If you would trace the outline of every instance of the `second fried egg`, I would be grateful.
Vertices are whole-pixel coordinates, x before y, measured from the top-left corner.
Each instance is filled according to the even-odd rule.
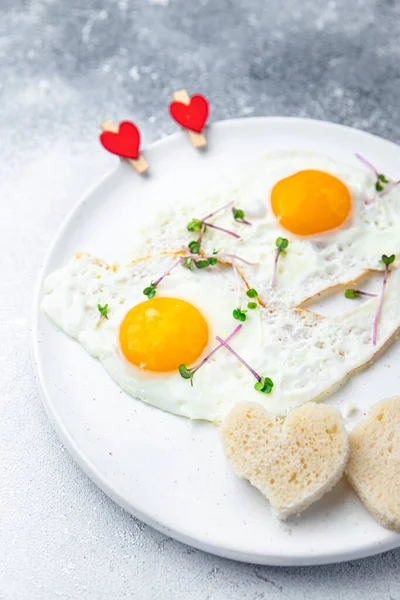
[[[187,229],[187,223],[194,217],[199,219],[231,201],[244,212],[251,225],[247,225],[234,220],[230,208],[212,218],[212,224],[230,231],[241,237],[235,237],[213,228],[207,228],[201,245],[208,254],[215,249],[239,255],[252,262],[258,262],[258,267],[241,266],[250,285],[256,288],[267,304],[278,308],[282,306],[296,306],[327,288],[354,280],[368,269],[383,269],[379,262],[382,254],[400,254],[400,186],[392,189],[386,194],[376,195],[375,180],[371,172],[362,167],[353,167],[323,156],[306,152],[291,152],[287,151],[264,156],[231,182],[217,182],[203,192],[156,215],[146,228],[134,254],[139,255],[172,249],[195,238]],[[272,289],[271,282],[275,253],[275,241],[279,236],[289,239],[289,248],[279,261],[277,287]]]

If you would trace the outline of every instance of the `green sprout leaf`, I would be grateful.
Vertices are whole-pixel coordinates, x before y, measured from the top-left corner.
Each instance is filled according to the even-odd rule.
[[[240,220],[244,218],[244,211],[240,209],[236,209],[234,206],[232,209],[232,213],[235,220]]]
[[[207,268],[210,264],[208,259],[200,259],[195,262],[197,268],[201,269],[203,268]]]
[[[199,219],[192,219],[187,225],[187,227],[188,231],[193,232],[200,232],[203,224]]]
[[[360,293],[358,291],[351,289],[346,289],[345,294],[344,294],[346,298],[351,299],[359,298],[360,297]]]
[[[255,302],[248,302],[247,307],[250,309],[256,309],[257,307],[257,303]]]
[[[196,241],[191,241],[188,245],[188,247],[193,254],[199,254],[200,250],[200,247],[198,242]]]
[[[216,258],[210,257],[208,260],[209,265],[212,265],[213,266],[217,264],[218,263],[218,259]]]
[[[108,304],[106,304],[103,306],[102,307],[99,303],[97,306],[102,318],[108,320]]]
[[[389,181],[385,176],[384,174],[378,174],[378,180],[384,183],[389,183]]]
[[[192,258],[186,257],[181,263],[182,267],[185,268],[186,268],[192,271],[194,270],[194,266],[195,264]]]
[[[388,257],[387,255],[382,255],[382,257],[381,259],[383,263],[387,266],[388,266],[394,262],[395,260],[395,256],[393,253],[392,255]]]
[[[235,309],[234,309],[232,314],[235,319],[242,322],[246,321],[246,310],[243,310],[239,308]]]
[[[376,192],[377,191],[383,191],[384,187],[378,180],[375,185]]]
[[[243,224],[250,225],[252,224],[247,220],[245,218],[245,214],[243,210],[235,207],[232,207],[232,213],[235,220]]]
[[[259,381],[258,380],[254,386],[254,389],[263,393],[267,394],[271,393],[272,389],[273,389],[274,385],[273,381],[270,378],[266,377],[261,377]]]
[[[185,364],[181,364],[178,368],[180,374],[182,378],[187,379],[192,379],[193,375],[192,370],[188,368],[187,368]]]
[[[247,290],[246,295],[250,298],[256,298],[258,296],[258,292],[253,288]]]
[[[143,294],[147,296],[149,298],[147,299],[152,299],[156,294],[156,288],[153,284],[149,284],[151,285],[147,287],[143,290]]]
[[[280,249],[281,251],[286,249],[288,247],[289,241],[285,238],[278,237],[276,240],[276,247]]]

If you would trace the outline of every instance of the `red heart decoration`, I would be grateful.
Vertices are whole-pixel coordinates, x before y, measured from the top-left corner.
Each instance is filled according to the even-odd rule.
[[[100,141],[104,148],[110,152],[124,158],[137,159],[139,155],[140,139],[140,133],[135,124],[129,121],[124,121],[120,123],[118,132],[106,131],[100,134]]]
[[[172,118],[179,124],[185,128],[199,133],[202,131],[209,113],[209,106],[208,102],[204,96],[198,94],[191,97],[189,105],[184,103],[175,101],[171,103],[169,108]]]

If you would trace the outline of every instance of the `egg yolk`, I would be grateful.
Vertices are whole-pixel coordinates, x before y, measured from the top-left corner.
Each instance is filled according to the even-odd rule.
[[[178,369],[180,364],[190,365],[199,358],[207,344],[209,335],[207,322],[197,308],[186,301],[174,298],[156,297],[145,301],[133,307],[126,315],[121,325],[119,336],[121,350],[128,361],[139,368],[156,372],[166,372]]]
[[[303,170],[277,182],[271,192],[271,207],[281,226],[292,233],[305,236],[323,233],[338,227],[345,222],[351,211],[351,196],[347,187],[337,178],[327,173],[315,170]]]

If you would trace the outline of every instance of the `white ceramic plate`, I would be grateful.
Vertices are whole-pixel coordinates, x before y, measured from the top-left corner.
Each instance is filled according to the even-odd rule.
[[[224,458],[216,428],[210,424],[189,421],[151,407],[123,393],[109,377],[98,362],[86,354],[82,347],[57,330],[40,312],[43,279],[48,273],[61,266],[77,251],[87,251],[110,262],[125,258],[132,245],[132,239],[145,215],[161,206],[192,193],[220,175],[235,171],[242,163],[262,154],[282,149],[304,149],[330,155],[340,161],[357,165],[354,152],[362,152],[386,174],[397,179],[400,168],[400,149],[396,145],[363,132],[328,123],[291,118],[258,118],[221,122],[209,128],[207,135],[210,144],[206,153],[193,150],[185,133],[178,133],[154,144],[145,151],[152,170],[149,177],[140,177],[126,164],[121,164],[86,195],[66,221],[51,247],[38,284],[34,322],[34,356],[45,407],[62,441],[85,472],[116,502],[148,524],[190,545],[222,556],[255,563],[281,565],[304,565],[341,561],[374,554],[400,546],[400,536],[383,529],[369,516],[346,483],[342,482],[330,493],[298,519],[282,523],[272,516],[268,504],[257,490],[233,475]],[[346,400],[355,401],[361,409],[358,418],[374,401],[399,393],[400,383],[400,346],[395,344],[373,367],[353,378],[330,402],[341,408]]]

